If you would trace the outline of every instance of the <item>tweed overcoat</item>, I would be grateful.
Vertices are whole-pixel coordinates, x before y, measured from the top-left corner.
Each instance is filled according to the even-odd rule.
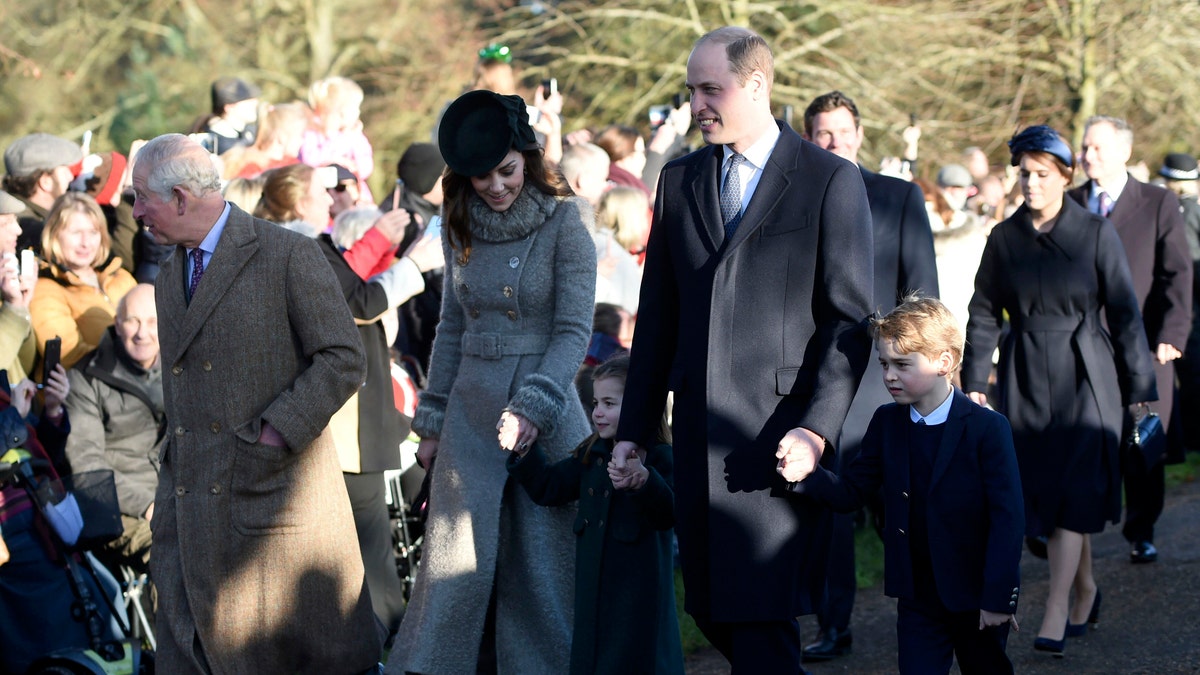
[[[190,305],[185,296],[187,253],[180,247],[164,264],[156,283],[167,434],[155,504],[152,574],[158,588],[158,669],[170,673],[356,673],[378,660],[382,646],[368,595],[350,507],[327,422],[364,379],[363,347],[336,280],[315,241],[248,215],[233,205],[227,223]],[[266,421],[284,437],[286,449],[256,442]],[[208,667],[195,655],[199,644]]]
[[[412,597],[388,664],[388,673],[418,672],[428,675],[474,673],[489,598],[494,592],[499,673],[567,673],[573,615],[574,547],[574,507],[538,507],[507,474],[506,453],[499,449],[496,426],[504,408],[525,416],[539,428],[538,445],[551,462],[564,459],[591,431],[572,382],[583,360],[591,332],[596,264],[594,246],[585,224],[593,215],[583,199],[547,197],[527,182],[517,200],[503,213],[493,212],[472,194],[471,227],[473,246],[466,264],[445,238],[446,270],[442,314],[433,349],[428,383],[413,421],[413,428],[422,438],[441,438],[432,481],[424,551]]]
[[[787,491],[774,455],[781,438],[795,426],[810,429],[829,441],[821,463],[832,468],[837,460],[833,448],[871,352],[863,320],[871,313],[873,286],[872,218],[861,174],[857,166],[815,146],[784,125],[734,236],[726,241],[719,211],[720,148],[709,146],[668,164],[661,172],[618,438],[651,446],[669,389],[675,392],[673,421],[677,526],[688,613],[720,622],[788,621],[813,611],[823,592],[830,512]]]

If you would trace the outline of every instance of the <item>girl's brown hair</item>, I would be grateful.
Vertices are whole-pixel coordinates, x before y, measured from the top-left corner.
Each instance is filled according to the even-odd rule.
[[[443,178],[445,226],[448,233],[450,246],[457,252],[460,264],[466,264],[470,258],[472,243],[470,228],[470,197],[475,193],[470,176],[464,176],[447,168]],[[564,197],[574,194],[559,171],[546,162],[540,148],[520,151],[525,163],[525,190],[531,186],[548,195]]]

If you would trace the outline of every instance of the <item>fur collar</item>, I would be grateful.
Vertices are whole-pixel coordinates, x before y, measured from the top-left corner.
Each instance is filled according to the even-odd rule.
[[[477,194],[470,195],[470,224],[472,236],[484,241],[496,243],[516,240],[525,237],[543,224],[554,212],[563,198],[545,194],[528,182],[511,206],[504,212],[493,211]]]

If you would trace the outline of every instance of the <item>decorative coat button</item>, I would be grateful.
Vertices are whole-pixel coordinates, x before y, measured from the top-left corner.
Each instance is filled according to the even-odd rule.
[[[909,493],[905,492],[902,492],[901,495],[903,499],[908,499],[909,497]]]
[[[603,493],[604,498],[608,498],[610,495],[610,491],[607,489],[605,489]]]
[[[905,536],[906,534],[905,530],[903,529],[898,529],[898,534],[901,536]]]
[[[185,429],[181,426],[177,426],[175,430],[175,435],[178,436],[183,436],[185,432]]]
[[[221,491],[221,487],[219,483],[214,483],[210,488],[210,493],[214,495],[218,495]]]
[[[202,365],[203,370],[207,372],[212,370],[212,366],[211,362],[207,361],[204,361]]]
[[[1010,601],[1009,606],[1015,608],[1017,604],[1015,601]]]
[[[511,310],[510,310],[506,312],[506,316],[511,320],[515,321],[517,319],[517,315],[515,311]]]
[[[222,427],[219,422],[213,422],[210,426],[210,430],[214,433],[220,433]]]
[[[504,296],[507,298],[511,298],[514,292],[512,286],[505,286],[502,291]]]
[[[588,495],[590,496],[594,496],[594,489],[592,488],[588,488]]]
[[[176,487],[175,492],[176,496],[182,496],[186,494],[186,489],[183,487]]]
[[[183,371],[183,366],[175,365],[171,370],[172,374],[176,376],[180,375]]]
[[[588,519],[585,518],[583,521],[583,524],[585,527],[589,525],[589,523]]]
[[[516,256],[510,257],[509,264],[510,268],[516,269],[519,266],[520,262],[519,258]]]
[[[473,318],[478,318],[480,315],[480,311],[476,308],[472,308],[470,311],[470,316]]]
[[[464,282],[460,286],[460,294],[464,295],[470,293],[470,288],[469,284]]]
[[[601,519],[598,524],[598,527],[603,528],[604,525],[604,521],[605,520]]]

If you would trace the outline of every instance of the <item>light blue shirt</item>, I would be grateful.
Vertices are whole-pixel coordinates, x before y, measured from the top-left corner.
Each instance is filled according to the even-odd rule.
[[[1102,188],[1096,183],[1092,181],[1087,207],[1090,212],[1100,214],[1099,201],[1099,195],[1107,192],[1114,206],[1128,183],[1129,177],[1128,173],[1122,173],[1118,183]]]
[[[208,269],[213,253],[227,222],[231,209],[230,204],[226,202],[224,210],[198,247],[202,253],[204,270]],[[188,256],[187,265],[185,265],[187,287],[190,288],[194,264],[191,255],[193,249],[187,249]]]
[[[742,153],[746,160],[738,167],[738,175],[741,185],[741,213],[744,213],[760,181],[766,163],[774,149],[780,136],[780,130],[773,122],[764,134],[751,146]],[[722,167],[719,185],[723,186],[728,172],[729,160],[733,153],[728,146],[722,146],[723,150],[722,159]]]
[[[942,424],[946,422],[948,418],[948,414],[952,404],[953,398],[953,390],[951,390],[944,401],[928,415],[922,416],[914,406],[910,405],[910,418],[913,423],[917,423],[923,420],[926,425],[930,426]]]

